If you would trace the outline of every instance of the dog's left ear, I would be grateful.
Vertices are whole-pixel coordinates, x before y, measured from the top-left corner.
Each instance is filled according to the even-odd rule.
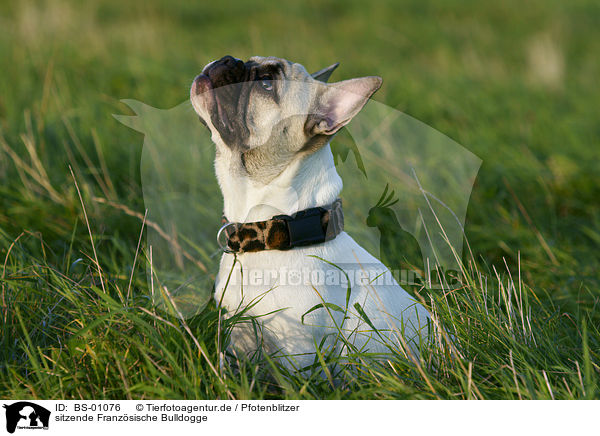
[[[382,79],[377,76],[370,76],[366,77],[351,79],[326,85],[323,90],[317,101],[317,105],[312,114],[308,117],[305,129],[310,135],[333,135],[356,116],[367,102],[373,93],[379,89],[382,83]]]
[[[339,62],[338,62],[320,70],[312,74],[311,73],[312,78],[323,82],[327,82],[329,78],[335,69],[339,66]]]

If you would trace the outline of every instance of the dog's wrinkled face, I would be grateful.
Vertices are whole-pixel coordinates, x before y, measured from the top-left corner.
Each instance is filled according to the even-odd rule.
[[[337,64],[310,75],[302,65],[275,57],[252,57],[246,62],[226,55],[222,59],[209,63],[194,80],[191,90],[191,102],[197,113],[210,130],[218,151],[226,150],[239,157],[242,169],[252,178],[266,182],[284,169],[296,156],[313,152],[328,142],[333,135],[356,115],[381,84],[380,77],[368,77],[353,79],[327,85],[325,82]]]

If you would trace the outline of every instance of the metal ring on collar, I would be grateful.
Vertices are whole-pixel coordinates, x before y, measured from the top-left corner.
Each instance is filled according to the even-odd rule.
[[[227,244],[227,239],[224,244],[223,242],[222,244],[221,237],[223,231],[229,226],[234,224],[230,222],[227,222],[218,230],[216,238],[218,244],[221,249],[226,253],[234,253],[234,251],[229,248]]]

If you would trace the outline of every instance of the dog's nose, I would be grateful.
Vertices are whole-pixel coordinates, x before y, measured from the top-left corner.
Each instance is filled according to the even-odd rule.
[[[243,64],[243,61],[232,56],[228,55],[227,55],[223,57],[218,61],[218,62],[222,64],[227,67],[231,68],[239,66]]]
[[[231,56],[225,56],[209,65],[211,66],[206,69],[206,73],[210,78],[214,86],[217,87],[223,86],[240,82],[244,80],[246,70],[244,62]]]

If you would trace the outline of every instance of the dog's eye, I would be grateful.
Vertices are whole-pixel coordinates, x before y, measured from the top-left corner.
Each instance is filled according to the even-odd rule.
[[[268,91],[272,91],[273,89],[272,76],[270,75],[266,75],[259,78],[260,84],[262,88]]]

